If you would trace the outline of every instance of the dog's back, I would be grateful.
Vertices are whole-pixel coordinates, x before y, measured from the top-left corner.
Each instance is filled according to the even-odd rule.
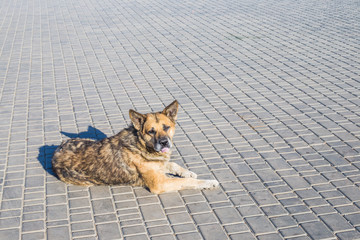
[[[121,132],[113,137],[103,139],[100,141],[96,141],[89,139],[70,139],[62,143],[55,152],[52,161],[52,165],[53,169],[60,179],[65,182],[78,185],[100,185],[105,184],[109,185],[122,184],[126,184],[136,186],[142,186],[143,184],[135,168],[126,156],[128,150],[122,146],[125,144],[131,144],[128,139],[133,137],[131,129],[125,129]],[[122,140],[126,134],[126,143]]]

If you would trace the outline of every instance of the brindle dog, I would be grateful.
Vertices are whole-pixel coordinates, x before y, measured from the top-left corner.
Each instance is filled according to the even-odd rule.
[[[132,125],[113,136],[99,141],[95,141],[90,139],[70,139],[62,143],[55,152],[52,161],[52,166],[54,171],[63,182],[79,185],[113,185],[124,184],[134,186],[143,186],[148,188],[152,192],[157,194],[165,192],[175,191],[185,189],[200,189],[217,187],[220,184],[215,180],[198,180],[196,174],[181,167],[177,164],[169,161],[171,153],[172,140],[175,130],[175,122],[177,118],[178,108],[178,103],[176,100],[160,112],[155,113],[141,114],[130,109],[129,113]],[[169,173],[180,177],[170,177],[165,173]]]

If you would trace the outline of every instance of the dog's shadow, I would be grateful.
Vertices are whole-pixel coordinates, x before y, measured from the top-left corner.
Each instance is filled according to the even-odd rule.
[[[54,172],[52,171],[52,167],[51,160],[55,151],[59,145],[44,145],[39,148],[38,159],[38,160],[46,171],[50,174],[54,176],[55,176]],[[108,136],[101,131],[89,125],[87,131],[81,132],[77,134],[75,133],[70,133],[61,131],[61,135],[62,134],[70,138],[84,138],[98,140],[104,139]]]

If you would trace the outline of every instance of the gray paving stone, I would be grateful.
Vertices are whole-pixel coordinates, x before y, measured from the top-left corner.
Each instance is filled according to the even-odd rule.
[[[347,222],[348,221],[339,214],[327,214],[329,215],[320,216],[320,219],[334,232],[344,231],[348,230],[352,230],[354,228]]]
[[[192,215],[192,219],[193,218],[195,223],[198,225],[202,224],[217,223],[218,221],[214,214],[212,213],[203,213],[199,214],[196,214]]]
[[[177,234],[176,237],[177,239],[182,240],[187,240],[198,239],[202,239],[202,235],[201,237],[200,233],[196,232],[187,232],[189,233]]]
[[[247,183],[243,183],[243,185],[246,190],[250,192],[260,191],[264,191],[265,189],[265,188],[264,184],[260,182],[254,181],[256,179],[253,179],[251,180]],[[245,181],[243,180],[239,179],[241,180],[239,181]]]
[[[68,205],[69,203],[69,208],[75,208],[84,207],[88,207],[90,206],[90,202],[89,201],[87,198],[79,198],[77,199],[73,199],[69,200]]]
[[[124,234],[124,236],[128,235],[132,235],[139,234],[147,232],[146,231],[145,227],[141,225],[136,225],[134,226],[123,227],[122,229],[122,233]]]
[[[67,219],[68,217],[68,213],[67,206],[65,205],[55,205],[51,206],[48,206],[46,209],[46,210],[47,221],[59,220],[63,219]]]
[[[283,239],[282,237],[277,234],[268,234],[264,235],[261,235],[257,237],[259,240],[278,240]]]
[[[197,203],[193,203],[187,204],[187,209],[188,209],[190,213],[194,214],[199,213],[210,212],[211,210],[209,206],[206,202],[201,202]]]
[[[72,223],[71,225],[71,229],[74,233],[74,231],[79,231],[83,230],[92,229],[93,227],[93,222],[91,221],[87,221],[85,222],[80,222]]]
[[[164,226],[160,226],[148,227],[147,230],[149,232],[150,236],[165,234],[172,233],[172,231],[170,227],[166,225],[162,225]]]
[[[133,199],[134,199],[134,195],[131,193],[126,193],[124,194],[114,195],[114,201],[117,202],[127,201]]]
[[[167,194],[163,194],[159,195],[160,200],[164,208],[175,207],[184,205],[183,204],[183,202],[179,194],[175,193],[165,193]]]
[[[227,208],[219,208],[214,210],[215,213],[218,218],[222,224],[228,224],[233,223],[242,222],[243,220],[239,213],[231,207]]]
[[[33,187],[37,187],[44,186],[44,177],[42,176],[33,176],[25,178],[25,187],[29,188]]]
[[[18,217],[12,217],[14,218],[10,218],[0,219],[0,229],[12,228],[19,227],[20,225],[20,218]]]
[[[271,205],[269,206],[261,207],[261,209],[265,214],[266,216],[271,217],[276,216],[287,215],[288,212],[280,205]]]
[[[255,191],[250,193],[251,197],[256,201],[259,206],[270,205],[277,204],[278,202],[270,192],[266,191]]]
[[[64,239],[71,239],[70,236],[69,232],[69,228],[66,226],[63,226],[59,227],[52,227],[47,229],[47,239],[53,239],[57,240]]]
[[[227,236],[219,225],[215,224],[210,224],[212,225],[205,225],[199,226],[199,229],[204,239],[212,239],[216,240],[227,239]]]
[[[257,238],[251,233],[249,232],[244,232],[244,233],[231,234],[230,237],[231,240],[253,240]]]
[[[225,194],[219,189],[215,189],[213,190],[204,190],[204,194],[209,203],[216,202],[227,201],[227,198]]]
[[[214,170],[213,173],[215,177],[219,182],[234,181],[236,180],[236,178],[232,172],[231,170],[227,169],[222,169],[220,170]]]
[[[305,189],[309,188],[310,186],[302,177],[298,176],[294,176],[290,177],[284,177],[284,179],[289,186],[294,190]]]
[[[67,220],[58,220],[54,221],[46,222],[47,227],[52,227],[61,226],[68,225],[69,223],[69,221]]]
[[[111,197],[110,188],[107,186],[93,186],[89,188],[89,191],[92,199],[103,198]]]
[[[193,203],[202,202],[206,202],[206,200],[203,195],[199,195],[198,194],[194,195],[184,196],[183,199],[184,200],[186,204]]]
[[[117,202],[115,204],[115,208],[119,210],[127,209],[132,208],[134,208],[138,206],[136,202],[133,200],[129,201],[127,201]]]
[[[119,227],[117,223],[113,222],[112,223],[100,224],[96,225],[96,229],[98,234],[99,239],[120,239],[122,235],[121,235]]]
[[[114,210],[113,203],[111,199],[103,199],[99,200],[94,200],[92,201],[92,205],[94,212],[95,215],[100,214],[104,214],[114,212]]]
[[[148,238],[148,236],[144,234],[145,235],[138,235],[130,236],[126,237],[126,239],[135,240],[139,239],[140,240],[147,240]]]
[[[22,234],[21,239],[24,240],[41,239],[45,239],[45,232],[31,232],[33,233],[28,233]],[[14,237],[16,236],[11,236]]]
[[[141,205],[140,210],[145,221],[149,221],[156,220],[164,219],[165,217],[164,213],[160,206],[156,205],[145,205],[147,206],[142,206]]]
[[[346,240],[344,239],[359,239],[360,237],[360,235],[359,231],[356,231],[352,230],[354,231],[342,232],[336,234],[337,238],[342,240],[342,239]]]
[[[275,228],[269,220],[264,216],[256,216],[254,217],[246,217],[245,220],[255,234],[265,234],[277,232]]]
[[[70,186],[68,187],[69,189],[68,197],[69,199],[76,198],[86,197],[88,196],[88,192],[84,189],[79,189],[77,188],[81,186]]]
[[[352,201],[359,201],[360,199],[360,189],[358,187],[352,186],[348,186],[350,187],[343,187],[339,188],[339,191],[345,195],[348,198]]]
[[[335,209],[333,207],[329,206],[320,206],[318,207],[314,207],[311,209],[314,213],[318,215],[322,215],[326,214],[335,213]]]
[[[281,181],[281,179],[275,172],[270,169],[262,169],[258,170],[255,170],[256,173],[260,179],[264,182],[270,182]]]
[[[92,220],[92,215],[89,213],[79,213],[81,214],[76,214],[70,215],[70,220],[73,222],[77,222],[81,221]]]
[[[90,236],[95,234],[95,231],[93,230],[83,230],[85,231],[81,231],[73,232],[72,235],[73,238],[77,238]],[[92,237],[92,239],[97,239],[94,237]]]
[[[2,192],[3,194],[3,199],[8,199],[21,198],[23,190],[21,186],[16,186],[12,187],[9,187],[3,188]]]
[[[290,216],[280,216],[276,217],[270,218],[270,220],[275,227],[279,229],[284,228],[292,227],[297,226],[297,224],[295,220]]]
[[[37,220],[39,221],[35,221],[23,222],[22,225],[22,230],[23,232],[36,231],[43,230],[45,225],[44,221],[42,220]]]
[[[90,212],[91,210],[91,208],[89,207],[85,207],[81,208],[69,209],[70,214],[77,214],[86,212]]]
[[[301,226],[307,233],[309,235],[313,238],[316,239],[323,239],[334,238],[334,236],[332,232],[326,227],[326,225],[321,222],[311,222],[307,223],[302,223]]]
[[[196,225],[195,227],[194,223],[184,223],[186,224],[173,225],[172,228],[174,232],[174,233],[178,233],[191,232],[196,230]]]
[[[61,182],[55,182],[53,183],[47,183],[46,186],[46,191],[47,195],[58,194],[65,193],[65,184]]]
[[[238,223],[226,225],[224,225],[224,228],[228,234],[243,232],[249,231],[249,229],[247,225],[243,222],[242,223]]]
[[[42,212],[36,212],[34,213],[23,214],[22,216],[22,220],[25,221],[36,220],[40,219],[44,219],[44,215],[46,215]]]
[[[360,213],[354,213],[356,214],[351,214],[345,215],[345,217],[349,222],[351,224],[355,226],[359,225],[360,223]]]
[[[263,215],[262,211],[260,209],[257,205],[245,205],[247,206],[242,206],[238,207],[238,209],[242,217],[249,217],[254,216]]]
[[[15,229],[8,229],[0,230],[0,235],[1,239],[18,239],[20,234],[19,233],[19,229],[17,228],[13,228]]]
[[[171,224],[177,224],[188,223],[192,222],[191,220],[191,216],[186,212],[181,212],[177,213],[169,214],[167,216]],[[202,216],[202,214],[198,214],[200,215],[195,215],[192,217],[197,216]],[[202,217],[201,219],[203,219]]]

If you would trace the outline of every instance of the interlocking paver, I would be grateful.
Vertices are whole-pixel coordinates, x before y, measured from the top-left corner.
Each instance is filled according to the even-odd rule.
[[[302,229],[299,227],[291,227],[287,228],[281,229],[279,231],[281,235],[282,236],[287,239],[290,238],[294,238],[302,236],[305,236],[306,234],[303,229]]]
[[[331,230],[335,232],[340,231],[352,230],[353,228],[348,222],[348,221],[339,214],[330,214],[326,215],[320,216],[320,218]]]
[[[252,217],[249,217],[245,218],[245,220],[249,225],[255,234],[264,234],[276,232],[276,230],[275,228],[269,220],[264,216],[256,216]]]
[[[351,224],[354,226],[356,226],[360,225],[360,213],[353,213],[355,214],[351,214],[345,215],[345,217],[349,222]]]
[[[44,225],[45,225],[43,220],[38,220],[40,221],[27,221],[22,223],[22,230],[23,232],[36,231],[42,230],[44,229]]]
[[[24,240],[39,239],[45,239],[45,233],[43,232],[31,232],[33,233],[28,233],[22,234],[21,238]],[[14,237],[16,236],[12,236],[10,237]]]
[[[148,239],[346,239],[359,238],[360,191],[359,87],[359,55],[358,38],[359,6],[357,1],[335,1],[328,4],[311,1],[251,1],[209,0],[193,2],[156,1],[76,1],[72,0],[32,2],[18,0],[0,2],[0,239],[7,239]],[[97,186],[87,187],[66,185],[53,176],[51,161],[53,153],[62,140],[73,137],[100,139],[118,132],[129,123],[128,111],[131,107],[141,112],[158,111],[175,98],[181,103],[172,160],[198,174],[199,178],[218,179],[221,188],[213,190],[187,190],[155,196],[144,188],[124,186]]]
[[[360,234],[359,231],[350,231],[346,232],[343,232],[336,234],[337,237],[342,240],[345,239],[343,240],[348,239],[358,239],[360,238]]]
[[[69,228],[65,226],[60,226],[62,227],[52,227],[47,229],[47,239],[66,239],[71,239],[69,233]]]
[[[113,222],[112,223],[100,224],[96,225],[96,227],[99,239],[120,239],[122,235],[121,235],[119,227],[117,223]]]
[[[67,219],[68,217],[68,209],[66,205],[53,205],[47,207],[46,210],[47,221],[59,220],[63,219]]]
[[[220,226],[216,224],[212,224],[208,225],[205,225],[199,226],[199,229],[204,239],[215,239],[219,240],[223,239],[227,239],[227,237],[226,235]]]
[[[328,229],[324,223],[320,222],[308,222],[310,223],[305,223],[301,224],[302,227],[312,238],[317,239],[335,239],[335,237],[333,233]]]
[[[169,226],[165,225],[161,226],[156,226],[147,228],[147,230],[151,236],[158,235],[166,234],[168,233],[172,233],[171,228]]]
[[[228,224],[242,222],[243,220],[239,213],[236,211],[231,207],[227,207],[223,208],[219,208],[214,210],[215,213],[218,218],[222,224]]]
[[[20,233],[19,229],[15,229],[17,228],[13,229],[10,229],[0,230],[0,236],[2,239],[6,239],[19,238],[19,231]]]

